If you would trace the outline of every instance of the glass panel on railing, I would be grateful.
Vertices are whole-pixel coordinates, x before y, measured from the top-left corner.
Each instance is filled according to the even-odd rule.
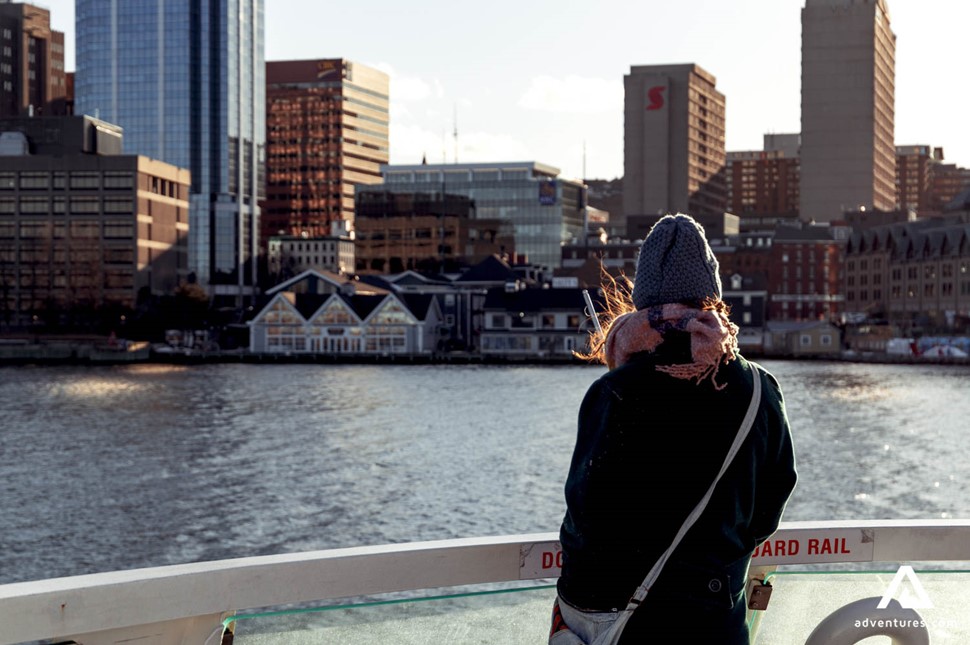
[[[433,643],[501,643],[510,645],[544,643],[548,638],[552,605],[556,593],[554,585],[545,586],[386,601],[238,615],[234,618],[234,645],[316,645],[320,643],[339,643],[343,645],[356,645],[393,643],[397,645]]]
[[[890,643],[886,630],[895,631],[899,644],[926,642],[906,639],[925,628],[932,645],[965,645],[970,642],[970,571],[918,570],[906,566],[881,572],[781,571],[769,575],[772,591],[768,608],[755,619],[753,645],[787,645],[805,643],[822,622],[828,619],[825,629],[831,634],[836,630],[852,638],[841,642]]]

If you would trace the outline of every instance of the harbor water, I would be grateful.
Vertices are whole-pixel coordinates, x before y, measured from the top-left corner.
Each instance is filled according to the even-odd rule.
[[[193,366],[143,364],[113,367],[0,367],[0,583],[177,563],[361,545],[558,530],[564,508],[562,490],[574,438],[576,414],[585,389],[604,369],[591,366],[546,367],[216,364]],[[970,367],[764,361],[783,386],[795,441],[800,479],[785,520],[970,518],[970,459],[964,450],[970,415]]]

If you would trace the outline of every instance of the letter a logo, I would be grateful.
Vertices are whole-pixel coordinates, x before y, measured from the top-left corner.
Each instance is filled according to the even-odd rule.
[[[656,86],[649,89],[647,94],[650,101],[646,108],[647,111],[658,110],[664,106],[664,98],[663,93],[667,88],[664,86]]]
[[[899,568],[881,600],[877,606],[878,609],[885,609],[888,605],[903,583],[904,579],[908,579],[915,595],[910,594],[909,589],[904,587],[898,601],[903,608],[915,609],[926,608],[934,608],[926,592],[911,566],[904,565]]]

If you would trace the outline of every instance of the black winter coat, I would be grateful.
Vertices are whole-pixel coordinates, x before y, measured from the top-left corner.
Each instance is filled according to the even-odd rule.
[[[580,609],[604,611],[623,608],[708,488],[721,467],[751,400],[753,368],[741,357],[721,366],[714,381],[726,387],[717,391],[709,379],[697,384],[656,371],[655,365],[689,361],[685,344],[663,343],[655,353],[642,353],[592,383],[580,408],[577,440],[565,489],[567,510],[561,530],[563,565],[558,587],[562,598]],[[762,397],[759,413],[747,439],[719,483],[706,510],[685,537],[624,632],[623,642],[748,643],[743,592],[752,550],[775,531],[796,481],[792,442],[781,391],[776,379],[761,367]]]

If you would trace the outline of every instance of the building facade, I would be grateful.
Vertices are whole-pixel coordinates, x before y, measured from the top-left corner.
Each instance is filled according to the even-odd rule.
[[[441,313],[436,297],[422,294],[401,294],[375,288],[327,273],[310,270],[269,290],[270,299],[250,323],[250,351],[256,353],[283,354],[309,354],[335,357],[348,356],[380,356],[429,354],[437,350],[441,334]]]
[[[845,297],[843,290],[843,258],[847,228],[805,224],[799,228],[778,226],[771,243],[769,263],[768,284],[769,300],[767,318],[773,321],[797,321],[830,320],[842,315]]]
[[[951,164],[937,163],[932,167],[932,187],[931,206],[934,212],[941,213],[947,210],[953,200],[966,190],[970,189],[970,169]]]
[[[728,196],[727,211],[742,217],[795,216],[799,211],[800,162],[799,157],[799,135],[773,135],[767,134],[764,149],[760,151],[736,151],[727,153],[726,170],[726,185]]]
[[[360,188],[356,198],[355,240],[356,244],[356,271],[363,273],[399,273],[410,269],[429,273],[454,272],[477,263],[494,254],[512,254],[515,248],[511,224],[505,220],[476,218],[474,203],[468,196],[454,194],[406,193],[388,190],[385,185]]]
[[[263,214],[263,235],[307,235],[314,237],[337,234],[330,224],[337,222],[336,230],[348,230],[354,219],[354,193],[356,185],[381,183],[380,166],[389,161],[389,79],[386,74],[357,63],[340,59],[273,61],[267,63],[267,191]]]
[[[941,217],[875,227],[853,233],[846,246],[846,307],[848,312],[891,321],[909,334],[915,326],[927,330],[951,329],[959,323],[964,327],[970,325],[970,211],[954,211]]]
[[[362,187],[360,191],[387,190],[397,193],[427,193],[431,195],[449,194],[466,196],[474,203],[474,219],[508,223],[511,230],[515,252],[526,256],[529,262],[557,268],[561,260],[561,245],[584,236],[585,185],[579,181],[560,177],[559,169],[535,162],[512,162],[507,163],[392,165],[381,167],[385,182],[384,187]]]
[[[823,358],[839,356],[842,349],[842,335],[840,329],[826,320],[793,322],[789,321],[770,321],[766,323],[762,353],[768,356],[778,356],[794,358],[803,357]]]
[[[605,233],[600,237],[588,236],[584,242],[563,245],[561,267],[555,273],[556,277],[575,277],[579,286],[598,288],[603,282],[605,272],[614,277],[627,276],[631,278],[635,275],[637,261],[642,240],[633,241],[621,238],[609,239]]]
[[[267,240],[267,264],[271,279],[283,280],[313,268],[325,270],[337,274],[352,273],[355,265],[355,240],[349,236],[328,236],[315,238],[299,236],[273,236]]]
[[[927,216],[933,212],[932,201],[932,189],[933,167],[938,158],[942,157],[942,148],[934,149],[927,145],[896,146],[896,207],[901,210],[913,210],[920,216]]]
[[[76,41],[75,112],[115,122],[124,129],[126,152],[147,156],[192,170],[190,267],[212,295],[237,304],[255,292],[260,214],[258,203],[263,196],[266,121],[263,0],[169,0],[163,3],[78,0],[76,4]]]
[[[892,210],[895,204],[894,88],[895,79],[895,36],[891,29],[886,0],[807,0],[802,12],[801,170],[800,217],[807,221],[828,222],[841,219],[842,212],[859,208]]]
[[[490,289],[483,305],[484,325],[481,334],[481,354],[485,356],[521,357],[526,356],[572,358],[574,351],[581,352],[589,351],[589,341],[592,325],[581,288],[511,289],[500,287]]]
[[[611,220],[621,227],[626,216],[683,212],[693,215],[720,215],[726,208],[726,186],[722,170],[725,163],[725,96],[716,90],[716,78],[695,64],[676,65],[634,66],[624,78],[625,94],[623,207],[622,215]]]
[[[134,309],[140,301],[151,296],[171,295],[188,274],[187,251],[190,175],[187,170],[141,156],[121,154],[121,130],[115,126],[86,117],[0,119],[0,322],[19,327],[36,320],[56,324],[62,318],[112,307],[122,311]]]
[[[67,90],[64,65],[64,33],[50,29],[50,11],[28,3],[0,3],[0,118],[32,115],[67,115],[65,96]]]

